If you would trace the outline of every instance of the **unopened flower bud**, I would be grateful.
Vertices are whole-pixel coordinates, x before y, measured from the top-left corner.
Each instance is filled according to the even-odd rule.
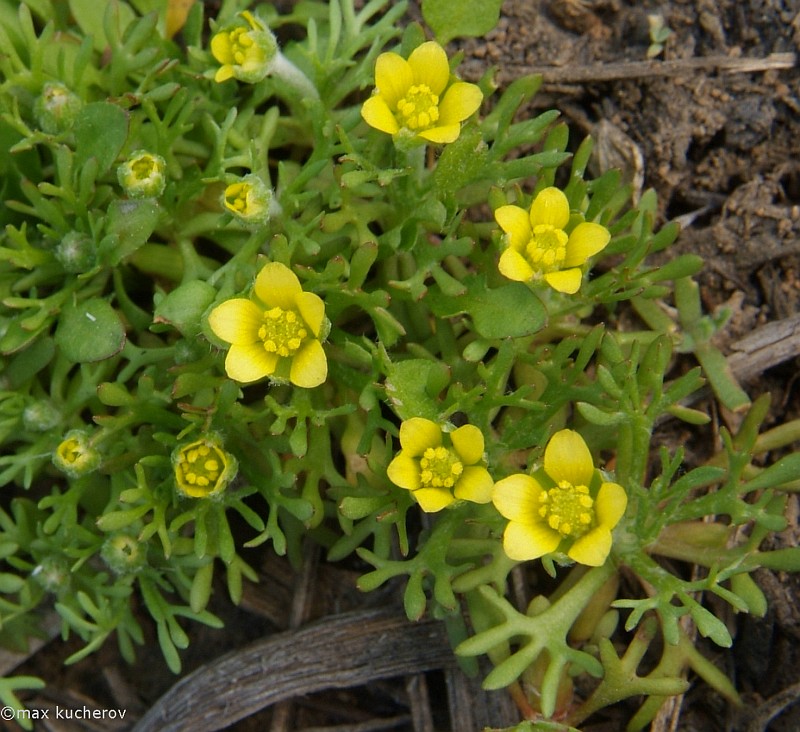
[[[97,250],[94,241],[87,235],[74,231],[66,234],[56,247],[54,251],[55,256],[66,272],[76,274],[84,273],[92,269],[97,261]]]
[[[39,127],[48,134],[56,134],[71,128],[83,104],[80,98],[60,82],[46,82],[43,87],[41,95],[37,98],[34,104],[34,113]]]
[[[44,432],[53,428],[58,425],[62,417],[61,413],[51,401],[47,400],[38,400],[25,407],[22,417],[25,429],[35,432]]]
[[[238,463],[235,457],[225,451],[219,439],[213,435],[206,435],[205,437],[188,444],[177,447],[173,453],[172,458],[177,488],[183,495],[193,498],[217,497],[222,494],[228,484],[237,475]]]
[[[119,533],[111,536],[104,542],[100,553],[101,557],[106,564],[115,574],[120,575],[134,573],[138,571],[144,566],[146,559],[144,546],[136,537],[126,533]]]
[[[161,156],[144,150],[137,150],[130,155],[127,161],[120,165],[117,170],[118,179],[126,194],[132,198],[147,198],[158,197],[163,193],[166,183],[166,162]]]
[[[62,557],[54,556],[50,556],[43,559],[31,572],[31,576],[36,583],[46,591],[55,593],[65,586],[68,581],[70,573],[69,566],[67,560]]]
[[[101,459],[100,453],[91,445],[88,434],[81,430],[71,430],[57,447],[53,457],[54,466],[72,478],[77,478],[93,471],[100,465]]]

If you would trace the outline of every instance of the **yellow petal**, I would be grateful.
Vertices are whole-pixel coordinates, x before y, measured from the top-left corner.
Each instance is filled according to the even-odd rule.
[[[259,272],[255,281],[254,292],[261,302],[270,308],[276,306],[286,310],[294,309],[296,298],[302,291],[298,278],[288,267],[278,262],[270,262],[263,266]]]
[[[212,54],[217,61],[222,64],[232,64],[235,60],[233,56],[229,32],[220,32],[211,38],[210,47]]]
[[[261,342],[248,345],[232,345],[226,358],[225,365],[226,372],[231,379],[245,383],[252,382],[274,373],[278,360],[277,355],[266,351]]]
[[[307,340],[292,358],[290,370],[290,381],[295,385],[306,388],[313,388],[323,383],[327,377],[328,370],[327,359],[323,348],[318,340]]]
[[[467,425],[460,427],[449,435],[453,445],[462,462],[466,465],[473,465],[482,459],[484,450],[484,437],[480,429],[473,425]]]
[[[465,467],[454,488],[455,497],[461,500],[466,500],[482,504],[489,503],[492,499],[494,482],[491,476],[485,468],[477,466],[469,466]]]
[[[234,77],[234,71],[232,65],[224,65],[219,68],[215,74],[214,79],[216,82],[221,83],[225,81]]]
[[[315,337],[319,337],[320,331],[325,315],[325,307],[323,301],[316,294],[305,292],[300,292],[294,301],[301,316],[312,332]]]
[[[566,481],[574,486],[584,485],[588,487],[594,474],[594,464],[589,449],[580,434],[572,430],[565,429],[555,433],[546,447],[544,455],[544,469],[548,476],[556,482]]]
[[[409,63],[396,53],[388,52],[378,56],[375,69],[375,82],[377,91],[391,110],[396,109],[398,101],[404,97],[414,82],[414,77]]]
[[[194,2],[194,0],[168,0],[167,4],[166,23],[166,37],[171,38],[183,27]]]
[[[582,222],[571,232],[566,248],[566,256],[563,267],[573,267],[582,265],[592,256],[606,247],[610,240],[610,232],[603,226],[590,222]]]
[[[382,132],[393,135],[399,131],[399,126],[396,118],[390,109],[383,97],[379,95],[374,95],[365,101],[361,109],[362,118],[372,127]]]
[[[208,317],[209,326],[216,336],[229,343],[239,345],[245,345],[255,343],[258,339],[258,330],[262,323],[262,313],[258,306],[250,300],[241,298],[235,298],[224,302],[213,309]]]
[[[498,265],[499,270],[503,275],[512,280],[524,282],[532,279],[535,273],[525,258],[519,252],[512,248],[507,248],[501,255]]]
[[[387,468],[387,476],[392,482],[400,487],[408,490],[415,491],[420,487],[420,473],[418,464],[406,451],[402,451],[392,460]]]
[[[448,490],[441,488],[425,488],[414,491],[413,495],[424,512],[431,513],[438,512],[455,501],[455,500]]]
[[[418,132],[417,136],[421,138],[437,144],[448,144],[454,142],[459,136],[461,129],[461,125],[457,123],[448,125],[440,126]]]
[[[440,116],[438,121],[443,125],[463,122],[479,109],[483,99],[483,94],[477,85],[464,82],[456,82],[448,88],[439,105]]]
[[[536,559],[556,550],[561,540],[561,536],[544,523],[536,524],[524,524],[511,521],[505,531],[503,537],[503,544],[504,550],[508,557],[514,560],[521,561]]]
[[[582,273],[579,267],[545,274],[544,279],[553,289],[566,294],[574,294],[579,290],[582,279]]]
[[[523,251],[528,244],[532,236],[529,214],[525,210],[520,207],[512,205],[506,205],[498,208],[494,213],[496,221],[508,236],[509,246],[517,251]]]
[[[570,214],[568,200],[562,191],[554,187],[549,187],[542,190],[533,201],[530,211],[531,226],[543,225],[550,225],[558,229],[563,229],[568,223]]]
[[[436,42],[430,41],[419,45],[409,56],[408,64],[413,75],[413,84],[426,84],[434,95],[440,96],[445,89],[449,80],[450,72],[447,56],[443,48]]]
[[[402,422],[400,429],[400,441],[402,449],[413,457],[420,457],[428,447],[440,447],[442,439],[441,428],[436,423],[424,418],[415,417]]]
[[[578,563],[590,566],[601,566],[605,561],[611,549],[612,539],[610,531],[604,527],[597,527],[575,541],[567,552],[568,556]]]
[[[627,506],[627,495],[623,487],[615,483],[602,483],[595,502],[595,510],[598,524],[610,530],[615,527],[624,514]]]
[[[493,491],[492,500],[498,511],[505,517],[513,521],[531,524],[541,520],[538,514],[539,502],[538,498],[542,490],[538,482],[533,478],[525,474],[514,474],[495,483]]]

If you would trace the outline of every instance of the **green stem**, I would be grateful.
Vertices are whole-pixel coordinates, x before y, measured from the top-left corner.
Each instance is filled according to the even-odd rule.
[[[317,89],[305,74],[279,51],[273,60],[273,65],[271,69],[271,74],[280,79],[292,87],[299,93],[301,97],[319,100],[319,94]]]

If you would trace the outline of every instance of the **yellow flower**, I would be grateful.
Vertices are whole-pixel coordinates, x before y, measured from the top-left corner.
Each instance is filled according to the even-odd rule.
[[[395,53],[383,53],[377,59],[375,72],[376,88],[372,96],[363,104],[361,112],[363,118],[372,127],[401,139],[446,143],[454,142],[459,136],[462,122],[472,115],[480,106],[483,96],[477,85],[458,81],[450,84],[450,70],[445,50],[436,42],[426,42],[415,49],[407,60]]]
[[[589,258],[606,247],[610,239],[610,232],[600,224],[589,222],[579,223],[568,235],[565,231],[570,219],[569,205],[565,194],[557,188],[551,187],[542,190],[533,201],[529,211],[514,205],[502,206],[495,211],[495,218],[506,235],[507,248],[502,253],[499,263],[500,272],[511,280],[525,281],[542,279],[557,291],[570,294],[576,293],[581,284],[582,272],[581,268]]]
[[[238,298],[225,301],[211,311],[208,321],[213,333],[231,345],[225,364],[228,377],[241,382],[252,382],[267,376],[279,379],[288,379],[295,385],[308,388],[320,385],[327,378],[327,360],[320,341],[327,335],[328,322],[325,317],[324,304],[317,295],[303,291],[295,274],[283,264],[275,262],[265,265],[258,274],[250,299]]]
[[[259,177],[253,174],[245,175],[240,181],[228,185],[224,191],[223,202],[224,207],[242,221],[248,223],[264,223],[269,219],[273,196],[272,192]]]
[[[100,465],[101,455],[92,444],[88,434],[81,430],[72,430],[67,433],[62,441],[57,447],[52,457],[53,463],[56,467],[71,478],[76,478],[94,471]]]
[[[510,520],[503,537],[504,550],[511,559],[522,561],[537,558],[560,549],[576,562],[591,566],[601,566],[610,552],[612,540],[611,532],[624,514],[627,504],[627,495],[619,484],[603,481],[595,468],[588,448],[580,435],[572,430],[561,430],[552,437],[545,450],[543,475],[536,478],[523,474],[512,475],[495,483],[492,500],[501,514]]]
[[[247,83],[256,83],[265,78],[270,71],[278,50],[277,43],[271,31],[248,10],[240,14],[247,22],[250,28],[239,26],[229,31],[221,31],[212,37],[210,46],[213,56],[221,65],[214,77],[218,83],[234,78]]]
[[[133,198],[157,197],[163,193],[166,183],[166,162],[162,156],[143,150],[137,150],[131,154],[127,160],[118,167],[117,172],[118,180],[127,195]]]
[[[186,496],[193,498],[201,498],[220,495],[231,480],[235,477],[238,467],[238,463],[234,456],[224,450],[220,441],[212,434],[183,446],[176,447],[172,457],[177,489]]]
[[[421,508],[427,512],[438,512],[457,500],[467,500],[478,503],[487,503],[491,501],[493,481],[483,462],[484,438],[479,429],[472,425],[465,425],[450,433],[444,433],[439,425],[425,418],[411,418],[401,423],[400,434],[401,450],[388,466],[387,473],[390,480],[400,487],[412,491]]]

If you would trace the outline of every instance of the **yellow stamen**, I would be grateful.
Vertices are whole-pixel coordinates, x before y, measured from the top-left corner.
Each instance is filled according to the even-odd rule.
[[[259,339],[263,342],[265,350],[283,357],[289,357],[295,354],[303,342],[309,335],[304,323],[297,313],[291,310],[284,310],[277,306],[263,313],[263,323],[260,327],[258,333]]]
[[[414,131],[425,130],[434,125],[439,119],[439,111],[438,107],[439,99],[437,95],[433,94],[428,86],[424,84],[410,86],[405,97],[401,98],[397,104],[400,125]]]
[[[540,224],[533,227],[533,234],[526,247],[525,253],[529,262],[534,270],[543,273],[548,273],[560,270],[566,258],[566,245],[568,241],[568,237],[564,231],[547,224]]]
[[[594,502],[589,493],[588,487],[580,485],[574,486],[566,481],[561,481],[557,486],[540,494],[540,502],[539,515],[546,520],[550,527],[565,537],[578,538],[587,532],[595,520]]]
[[[423,488],[452,488],[463,471],[463,465],[454,452],[442,446],[434,448],[427,448],[420,460],[420,480]]]

